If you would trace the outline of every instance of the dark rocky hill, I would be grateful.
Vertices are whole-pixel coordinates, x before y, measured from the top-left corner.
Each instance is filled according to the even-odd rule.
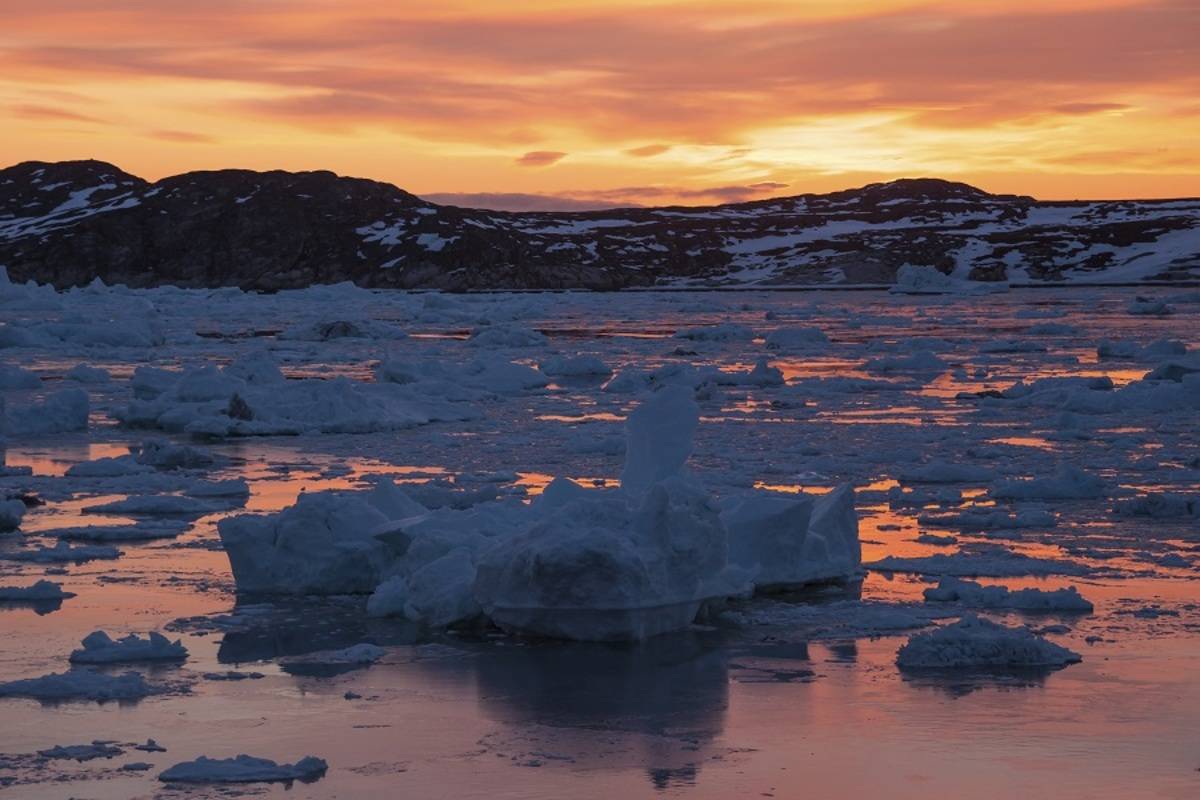
[[[1200,200],[1085,202],[1041,202],[1022,196],[989,194],[965,184],[932,179],[901,180],[833,193],[709,207],[642,208],[586,212],[512,213],[433,205],[390,184],[317,172],[223,170],[187,173],[150,183],[101,161],[25,162],[0,171],[0,260],[12,279],[82,286],[98,276],[107,283],[281,289],[348,280],[369,287],[436,288],[451,290],[563,288],[613,289],[632,286],[890,284],[903,264],[926,265],[961,278],[1011,282],[1068,281],[1118,282],[1200,278]]]

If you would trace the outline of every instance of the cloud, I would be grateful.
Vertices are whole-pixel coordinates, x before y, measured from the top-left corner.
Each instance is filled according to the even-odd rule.
[[[529,167],[541,167],[553,165],[567,156],[567,153],[558,151],[530,151],[515,159],[515,163],[520,166]]]
[[[628,155],[641,158],[657,156],[667,152],[671,149],[671,145],[657,144],[648,145],[627,149],[623,152]]]
[[[162,141],[184,143],[214,143],[218,140],[215,137],[205,134],[186,131],[170,130],[158,130],[148,132],[146,135],[152,138],[157,139]]]
[[[27,119],[42,120],[71,121],[93,123],[103,123],[104,121],[92,116],[57,107],[38,104],[17,104],[9,106],[9,110],[13,115]]]
[[[601,210],[622,207],[630,207],[630,203],[592,199],[584,199],[557,195],[517,193],[429,193],[421,195],[423,199],[436,204],[504,211],[524,212],[531,211],[578,211]]]
[[[1118,111],[1130,109],[1129,105],[1120,103],[1106,102],[1076,102],[1054,105],[1053,110],[1063,114],[1076,115],[1083,115],[1111,111]]]

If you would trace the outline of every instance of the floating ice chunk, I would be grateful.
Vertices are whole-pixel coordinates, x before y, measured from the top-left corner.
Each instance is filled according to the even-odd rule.
[[[203,756],[194,760],[177,764],[159,774],[159,780],[165,782],[192,783],[230,783],[312,781],[318,779],[324,775],[328,767],[324,760],[311,756],[306,757],[293,764],[279,764],[270,760],[242,754],[233,758],[223,759],[213,759]]]
[[[663,389],[638,406],[626,419],[626,459],[621,475],[621,486],[629,492],[641,492],[669,477],[680,473],[692,450],[694,432],[699,423],[699,410],[691,390],[680,386],[672,386]]]
[[[1166,316],[1174,313],[1174,308],[1164,301],[1138,297],[1125,306],[1127,311],[1130,315],[1147,316]]]
[[[67,371],[64,375],[65,379],[88,385],[102,385],[110,383],[111,379],[110,375],[106,370],[89,366],[85,364],[79,364]]]
[[[36,389],[41,387],[42,381],[37,373],[14,366],[0,364],[0,390],[15,390]]]
[[[946,364],[931,351],[927,350],[921,350],[906,356],[887,356],[865,362],[863,368],[868,371],[880,373],[905,372],[939,372],[946,369]]]
[[[7,551],[0,554],[0,558],[24,562],[45,563],[80,563],[92,560],[119,558],[123,553],[115,547],[95,545],[72,546],[68,542],[59,540],[52,548],[38,547],[23,550]]]
[[[906,633],[912,630],[929,626],[936,614],[917,606],[851,600],[809,604],[758,601],[751,605],[721,612],[721,619],[743,626],[766,626],[787,627],[789,634],[798,634],[807,639],[841,639],[874,637]]]
[[[963,289],[962,282],[931,266],[906,263],[898,268],[894,285],[888,290],[892,293],[899,294],[935,294],[957,292]]]
[[[40,677],[0,683],[0,697],[27,697],[49,702],[57,701],[88,700],[102,702],[114,700],[136,700],[165,691],[164,687],[149,683],[140,672],[127,672],[117,675],[99,672],[90,668],[77,668],[61,673],[51,673]]]
[[[612,374],[612,370],[598,357],[590,355],[581,355],[572,357],[553,356],[539,363],[539,367],[544,374],[553,377],[582,377],[605,376]]]
[[[67,432],[86,431],[88,422],[89,402],[86,392],[79,389],[67,389],[48,395],[42,402],[31,405],[6,409],[0,399],[0,432],[13,436],[33,436]]]
[[[549,341],[545,335],[539,332],[507,324],[485,326],[475,329],[468,340],[468,344],[479,347],[496,348],[519,348],[538,347],[546,345]]]
[[[1036,575],[1083,575],[1090,571],[1082,564],[1063,560],[1032,557],[1002,547],[978,545],[972,549],[953,554],[937,554],[929,556],[906,558],[891,556],[863,565],[869,569],[881,572],[901,572],[931,575],[967,577],[1010,577]]]
[[[28,587],[6,586],[0,586],[0,601],[9,602],[43,602],[58,601],[77,596],[73,593],[62,589],[61,585],[47,580],[40,580]]]
[[[992,468],[966,464],[954,464],[942,461],[935,461],[926,465],[900,470],[900,481],[923,483],[972,483],[989,481],[995,479],[996,473]]]
[[[1188,351],[1186,344],[1180,341],[1163,339],[1155,341],[1144,347],[1134,341],[1122,340],[1113,341],[1107,340],[1101,342],[1097,348],[1097,355],[1101,360],[1112,359],[1125,359],[1145,361],[1149,361],[1187,355]]]
[[[153,472],[153,468],[141,463],[132,455],[124,455],[115,457],[103,457],[89,461],[77,463],[68,468],[65,474],[69,477],[104,478],[143,474]]]
[[[386,383],[355,382],[344,378],[285,380],[269,356],[258,352],[219,370],[211,365],[174,374],[169,382],[154,375],[144,390],[138,390],[138,377],[135,373],[135,401],[115,413],[124,424],[185,432],[198,436],[217,437],[309,433],[360,433],[406,429],[438,420],[460,420],[478,417],[478,411],[462,406],[453,406],[440,397],[417,397],[408,388]]]
[[[362,319],[358,320],[336,320],[305,323],[292,326],[279,333],[277,338],[283,340],[321,342],[347,338],[397,340],[407,338],[406,332],[392,324],[375,320]]]
[[[756,336],[755,332],[747,326],[735,323],[722,323],[715,325],[683,329],[676,331],[673,337],[695,341],[713,342],[752,341]]]
[[[18,499],[9,499],[5,500],[0,500],[0,533],[17,530],[21,524],[26,508],[24,503]]]
[[[97,741],[90,744],[72,745],[63,746],[59,745],[49,749],[39,750],[37,754],[44,758],[60,760],[74,760],[80,762],[84,762],[100,758],[110,759],[124,754],[122,749],[109,743]]]
[[[968,607],[992,609],[1007,609],[1031,612],[1061,612],[1092,613],[1093,604],[1083,598],[1074,586],[1052,591],[1029,588],[1014,591],[1005,586],[995,585],[985,586],[975,582],[945,576],[937,587],[924,590],[925,600],[939,602],[958,602]]]
[[[220,506],[190,497],[175,495],[134,495],[118,501],[83,507],[82,512],[116,515],[172,516],[177,515],[191,516],[204,514],[219,510]]]
[[[173,538],[181,534],[189,527],[189,523],[182,521],[169,521],[157,520],[152,524],[120,525],[100,525],[78,526],[51,529],[41,532],[46,536],[53,536],[62,540],[100,542],[131,542]]]
[[[387,559],[386,546],[372,535],[373,530],[389,521],[384,514],[360,497],[321,492],[302,494],[296,504],[273,516],[244,515],[222,519],[218,524],[218,532],[229,558],[238,591],[244,593],[307,594],[370,593],[379,584],[382,569]]]
[[[721,520],[729,533],[729,561],[747,569],[758,591],[779,591],[820,582],[847,580],[856,576],[861,568],[861,552],[852,486],[845,485],[831,493],[817,498],[803,497],[798,498],[762,493],[751,493],[735,498],[721,514]]]
[[[765,335],[765,347],[774,350],[808,350],[826,346],[829,342],[828,338],[821,329],[808,327],[796,327],[792,328],[782,328]]]
[[[187,486],[185,493],[192,497],[207,498],[244,498],[249,496],[250,490],[248,482],[243,478],[237,478],[228,480],[214,481],[197,480]]]
[[[385,657],[387,653],[386,649],[370,643],[362,642],[343,649],[318,651],[281,659],[280,663],[287,666],[296,667],[330,667],[353,666],[367,666],[376,662]]]
[[[734,372],[719,371],[713,378],[714,382],[720,385],[748,386],[765,387],[782,386],[785,382],[782,371],[775,367],[770,366],[766,357],[758,359],[754,368],[747,372],[738,371]]]
[[[172,642],[157,632],[151,631],[145,639],[133,634],[114,640],[104,631],[98,630],[85,637],[82,641],[83,648],[72,652],[69,659],[72,663],[93,664],[106,664],[151,661],[183,661],[189,653],[180,640]]]
[[[1105,481],[1070,464],[1062,464],[1051,477],[1001,481],[991,487],[988,494],[997,499],[1088,499],[1104,497],[1109,492]]]
[[[914,634],[898,651],[897,664],[903,669],[990,669],[1057,668],[1083,660],[1078,654],[1038,636],[1024,628],[1011,628],[970,615],[966,615],[958,622],[932,631]]]
[[[136,455],[137,462],[160,470],[191,469],[211,466],[216,461],[210,453],[190,446],[175,444],[160,440],[148,440],[141,445]]]
[[[1041,509],[1026,509],[1010,512],[990,507],[970,507],[958,512],[922,515],[917,519],[921,524],[955,528],[964,531],[975,532],[1024,529],[1031,528],[1051,528],[1057,525],[1057,517],[1051,512]]]
[[[1200,498],[1191,498],[1177,494],[1152,492],[1144,495],[1117,501],[1113,508],[1114,513],[1124,516],[1138,516],[1154,518],[1177,518],[1200,517]]]

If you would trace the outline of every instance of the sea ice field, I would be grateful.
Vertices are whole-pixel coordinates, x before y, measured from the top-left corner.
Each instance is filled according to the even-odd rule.
[[[1064,287],[991,291],[916,281],[912,291],[550,293],[450,295],[329,286],[275,293],[92,286],[66,291],[0,282],[0,798],[589,798],[593,797],[1196,798],[1200,784],[1200,291],[1179,287]]]

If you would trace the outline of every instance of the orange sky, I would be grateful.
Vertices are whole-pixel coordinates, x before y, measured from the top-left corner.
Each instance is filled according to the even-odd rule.
[[[228,167],[322,169],[390,181],[418,193],[527,193],[601,203],[702,203],[837,189],[900,176],[940,176],[1047,198],[1200,196],[1200,3],[1195,0],[698,0],[398,0],[392,3],[357,0],[6,0],[0,30],[0,108],[4,108],[3,162],[97,157],[151,179],[191,169]]]

